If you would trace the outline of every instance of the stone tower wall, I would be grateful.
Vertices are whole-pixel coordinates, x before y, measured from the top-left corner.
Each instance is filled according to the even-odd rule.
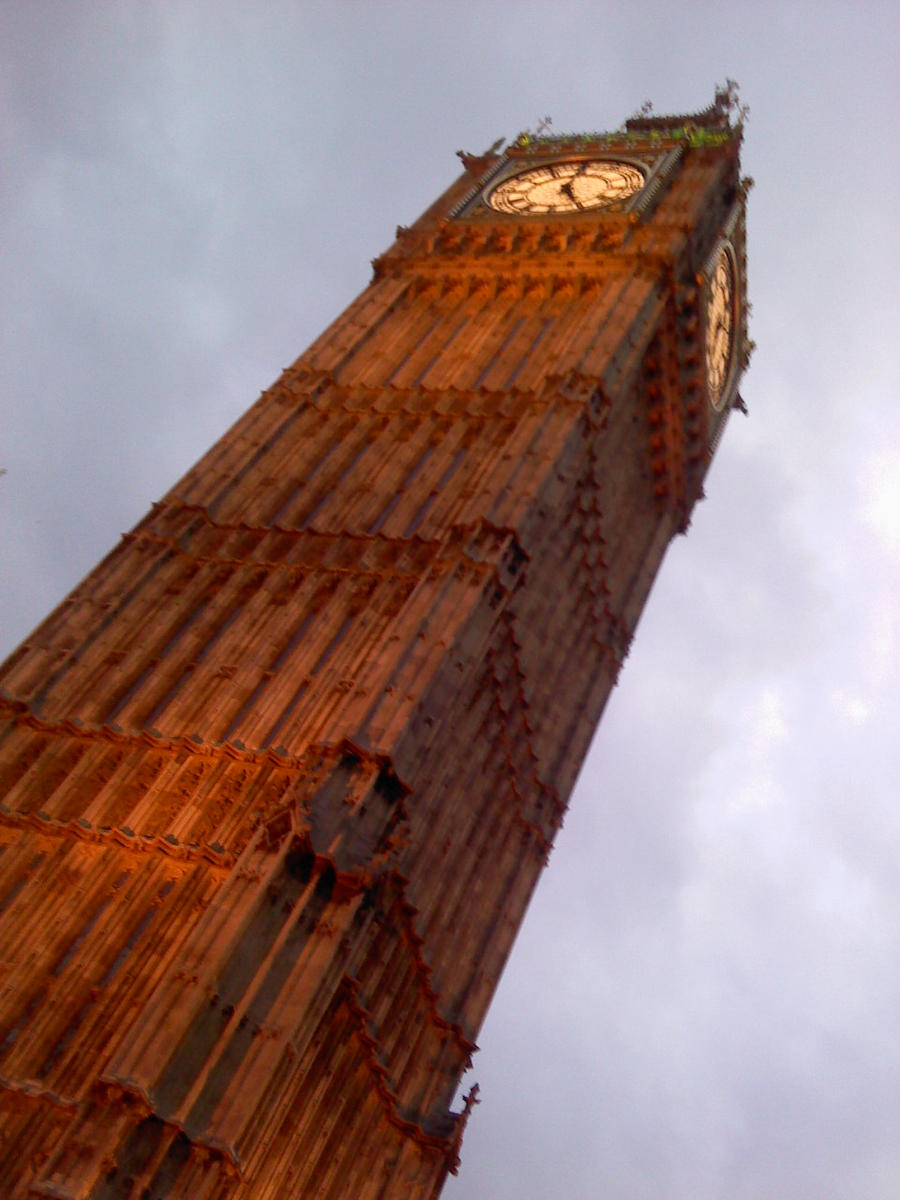
[[[742,254],[736,138],[728,131],[710,146],[654,132],[572,146],[547,142],[513,157],[640,155],[657,172],[637,207],[523,222],[471,207],[472,183],[501,162],[482,159],[376,262],[374,282],[10,657],[0,673],[0,944],[5,965],[0,990],[0,1172],[14,1197],[224,1199],[434,1197],[456,1161],[465,1116],[449,1111],[453,1096],[665,548],[699,496],[715,419],[703,400],[702,266],[727,223]]]

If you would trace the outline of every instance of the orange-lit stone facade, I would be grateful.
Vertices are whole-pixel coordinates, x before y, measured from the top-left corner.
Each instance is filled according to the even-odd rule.
[[[0,670],[0,959],[0,1177],[4,1196],[150,1200],[364,1200],[435,1197],[456,1163],[466,1114],[449,1111],[488,1005],[668,541],[686,526],[745,356],[743,213],[736,132],[721,103],[697,117],[634,121],[622,134],[522,140],[506,152],[464,159],[465,173],[376,263],[372,284],[49,617]],[[647,182],[633,197],[598,210],[539,215],[496,213],[484,200],[493,184],[535,163],[609,159],[637,162]],[[708,271],[724,238],[736,270],[735,330],[727,404],[711,406],[705,380]]]

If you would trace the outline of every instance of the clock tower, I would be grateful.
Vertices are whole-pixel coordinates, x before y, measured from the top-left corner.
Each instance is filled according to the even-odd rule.
[[[376,1200],[436,1197],[457,1160],[471,1096],[457,1113],[450,1107],[532,890],[548,858],[577,774],[670,539],[686,529],[747,358],[741,129],[731,88],[698,115],[632,119],[618,132],[519,137],[507,150],[463,157],[464,174],[375,262],[372,283],[0,667],[0,1170],[7,1196],[81,1200]]]

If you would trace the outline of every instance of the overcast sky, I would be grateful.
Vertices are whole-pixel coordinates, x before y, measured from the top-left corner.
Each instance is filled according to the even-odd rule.
[[[726,77],[737,78],[750,109],[743,168],[757,180],[749,205],[749,284],[757,349],[742,389],[751,415],[732,417],[688,536],[672,544],[486,1025],[472,1076],[482,1088],[448,1200],[895,1200],[900,1193],[900,556],[900,438],[897,83],[900,42],[896,4],[499,4],[54,3],[0,3],[3,307],[0,521],[0,651],[7,652],[369,280],[369,261],[457,175],[456,149],[478,151],[551,115],[555,131],[615,128],[648,99],[659,113],[702,109]]]

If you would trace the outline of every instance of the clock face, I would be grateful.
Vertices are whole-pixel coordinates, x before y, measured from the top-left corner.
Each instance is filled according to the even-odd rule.
[[[509,214],[568,214],[600,209],[631,196],[644,186],[644,175],[637,167],[625,162],[598,160],[565,161],[534,167],[502,181],[490,194],[488,203],[496,211]]]
[[[735,271],[733,258],[730,249],[724,245],[719,252],[710,282],[707,306],[706,349],[707,383],[710,400],[714,408],[720,408],[725,398],[725,390],[730,371],[734,338],[735,312]]]

